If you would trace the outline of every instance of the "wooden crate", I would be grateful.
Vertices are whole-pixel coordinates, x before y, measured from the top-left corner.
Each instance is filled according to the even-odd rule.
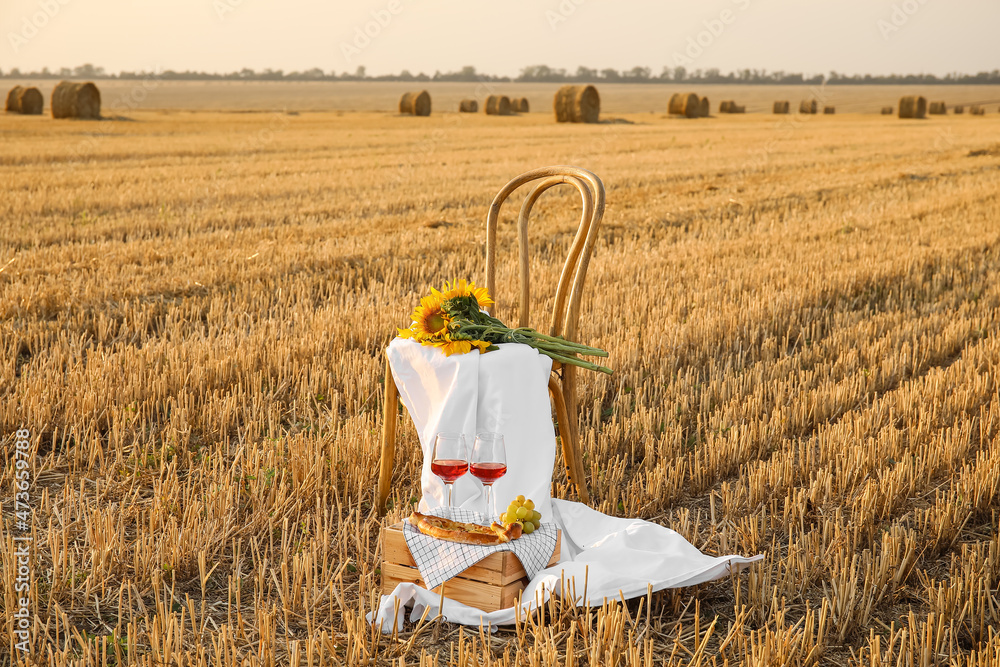
[[[512,552],[498,552],[491,555],[432,590],[440,594],[443,585],[446,597],[487,612],[511,607],[530,581],[520,561]],[[382,529],[383,559],[381,570],[383,595],[390,593],[400,583],[412,583],[426,587],[406,544],[403,532],[403,522]],[[552,567],[559,559],[562,533],[558,530],[555,550],[547,565]]]

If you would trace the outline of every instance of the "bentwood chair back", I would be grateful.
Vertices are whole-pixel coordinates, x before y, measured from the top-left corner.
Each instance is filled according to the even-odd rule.
[[[530,269],[528,227],[531,211],[540,196],[550,188],[564,184],[574,186],[581,196],[582,212],[579,227],[562,269],[556,291],[548,334],[579,342],[577,338],[580,311],[587,271],[605,208],[605,191],[602,181],[591,172],[575,166],[552,166],[526,172],[508,182],[494,198],[487,215],[486,286],[495,303],[488,310],[493,316],[502,298],[496,283],[497,233],[499,213],[504,202],[522,185],[537,181],[522,203],[517,223],[519,278],[518,327],[530,327]],[[582,502],[589,502],[589,497],[581,454],[577,408],[577,367],[554,362],[549,381],[549,389],[558,422],[563,455],[569,479],[575,486]],[[398,393],[387,360],[385,375],[383,435],[378,488],[378,510],[383,514],[389,493],[395,453]]]

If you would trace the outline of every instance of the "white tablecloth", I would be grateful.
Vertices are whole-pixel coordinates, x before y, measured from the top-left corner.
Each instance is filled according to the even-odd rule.
[[[441,350],[406,339],[396,338],[389,344],[387,355],[403,403],[414,421],[424,455],[421,477],[422,497],[419,506],[421,512],[447,504],[447,488],[430,468],[435,435],[439,432],[463,432],[470,454],[476,433],[483,431],[503,433],[506,446],[508,473],[493,484],[497,507],[503,509],[519,494],[532,499],[544,518],[550,515],[551,482],[556,448],[547,384],[552,360],[524,344],[501,344],[500,349],[482,355],[477,351],[447,357]],[[475,477],[466,473],[454,483],[452,505],[487,513],[482,485]]]
[[[509,472],[494,485],[499,507],[521,492],[534,500],[545,521],[550,519],[563,531],[560,563],[536,574],[522,596],[522,608],[526,612],[553,593],[564,595],[576,594],[579,605],[600,605],[604,599],[631,598],[667,588],[688,586],[716,579],[742,569],[764,556],[705,556],[673,530],[644,520],[610,517],[579,503],[549,498],[556,447],[547,384],[552,361],[526,345],[506,344],[488,354],[471,353],[447,357],[439,350],[408,340],[394,339],[386,352],[403,402],[414,421],[424,453],[421,512],[446,504],[446,490],[438,478],[429,471],[434,435],[440,431],[466,432],[470,447],[476,431],[487,430],[505,434]],[[369,621],[379,623],[384,632],[391,632],[395,622],[402,629],[404,606],[412,602],[411,620],[418,620],[427,606],[431,617],[439,613],[440,596],[413,584],[399,584],[391,594],[382,597],[377,614],[369,614]],[[473,625],[514,623],[515,608],[487,613],[446,598],[441,613],[451,622]],[[453,504],[481,511],[484,503],[479,482],[469,474],[456,481]],[[393,614],[395,599],[399,599],[399,617]],[[567,591],[560,591],[561,580],[567,582]]]

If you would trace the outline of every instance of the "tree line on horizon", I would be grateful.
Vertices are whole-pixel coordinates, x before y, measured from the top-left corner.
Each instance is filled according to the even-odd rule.
[[[131,80],[153,78],[162,80],[287,81],[410,81],[598,83],[662,83],[796,85],[827,85],[1000,84],[1000,70],[971,74],[951,73],[941,77],[933,74],[847,75],[832,71],[827,74],[807,75],[782,71],[769,72],[761,69],[741,69],[724,74],[717,68],[687,70],[684,66],[663,68],[659,75],[654,76],[651,68],[638,66],[629,70],[597,69],[580,66],[573,74],[564,69],[538,65],[524,67],[517,77],[491,75],[478,72],[474,66],[466,66],[457,71],[413,74],[405,69],[398,74],[370,76],[362,65],[352,73],[325,72],[319,68],[288,72],[268,68],[259,72],[249,68],[227,73],[170,70],[109,73],[103,68],[88,63],[74,68],[63,67],[53,72],[46,67],[39,71],[23,72],[17,67],[0,71],[0,78],[60,79],[71,78]]]

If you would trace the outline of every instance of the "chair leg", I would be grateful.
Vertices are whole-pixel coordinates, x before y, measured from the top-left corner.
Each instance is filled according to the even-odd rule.
[[[567,415],[574,415],[569,418],[569,429],[571,437],[571,447],[573,451],[573,462],[575,473],[577,491],[581,502],[586,503],[590,501],[588,488],[586,480],[586,475],[583,463],[579,432],[579,428],[575,419],[575,406],[571,407],[567,404]]]
[[[556,412],[556,417],[560,430],[560,437],[563,457],[567,470],[569,481],[575,483],[575,471],[571,463],[572,455],[571,443],[568,434],[568,420],[565,404],[562,393],[555,376],[550,376],[549,381],[549,389]]]
[[[569,417],[569,413],[562,389],[554,376],[550,376],[549,383],[549,388],[556,411],[557,420],[560,426],[560,434],[563,456],[570,482],[576,486],[578,494],[582,502],[589,502],[589,495],[584,474],[577,432],[573,420]]]
[[[383,426],[380,463],[377,496],[377,508],[379,516],[384,516],[386,508],[386,504],[390,491],[391,480],[394,463],[399,394],[387,359],[385,370],[383,410]]]
[[[578,412],[576,403],[577,389],[576,375],[577,367],[567,364],[563,369],[561,386],[566,407],[571,442],[574,455],[573,459],[575,476],[577,480],[577,489],[581,502],[589,503],[589,494],[587,486],[580,442],[579,427],[577,419]]]

